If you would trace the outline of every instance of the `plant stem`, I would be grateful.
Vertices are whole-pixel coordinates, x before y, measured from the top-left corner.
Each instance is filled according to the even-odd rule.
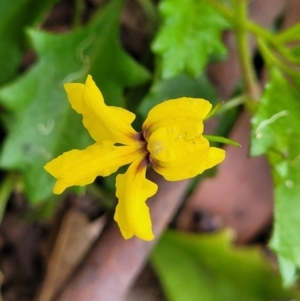
[[[259,47],[261,53],[264,58],[264,59],[269,66],[274,65],[283,70],[288,74],[293,75],[291,76],[297,75],[295,76],[299,75],[299,70],[292,68],[293,66],[289,64],[288,64],[281,59],[281,60],[271,51],[263,39],[259,38],[257,38],[258,47]]]
[[[300,23],[297,23],[297,24],[278,34],[276,38],[276,39],[278,42],[283,44],[288,42],[295,41],[299,39],[300,29]]]
[[[253,34],[258,38],[262,39],[267,42],[284,58],[288,61],[293,63],[297,63],[289,52],[283,44],[291,39],[291,36],[294,36],[300,26],[296,26],[291,29],[294,29],[282,34],[274,34],[265,29],[259,25],[245,18],[244,22],[244,26],[247,31]],[[236,18],[236,15],[232,11],[232,10],[220,3],[215,0],[205,0],[218,12],[231,23],[235,26],[240,26],[240,20]],[[240,1],[246,1],[242,0]]]
[[[231,10],[217,1],[215,0],[205,0],[233,24],[236,36],[238,53],[240,61],[241,69],[246,92],[246,103],[250,100],[257,99],[259,95],[257,87],[255,75],[251,59],[250,44],[249,46],[247,31],[254,31],[260,35],[269,39],[273,36],[270,33],[254,23],[249,22],[247,18],[247,8],[248,0],[233,0],[233,6],[234,4],[233,10]]]
[[[257,100],[259,97],[259,93],[256,79],[251,58],[250,46],[249,44],[246,23],[247,25],[247,0],[235,0],[235,17],[238,22],[235,27],[235,32],[236,36],[238,53],[239,57],[242,74],[243,80],[245,87],[246,95],[249,100]]]
[[[82,19],[81,21],[82,13],[84,8],[84,4],[83,0],[74,0],[74,12],[72,26],[73,24],[73,29],[80,28],[82,24],[81,25]]]
[[[245,95],[241,95],[239,96],[238,96],[228,100],[222,104],[216,113],[217,114],[223,114],[229,110],[233,110],[232,109],[242,105],[245,104]]]
[[[240,20],[236,18],[236,15],[232,10],[215,0],[204,0],[206,1],[217,11],[225,18],[234,25],[236,26],[240,24]],[[276,43],[274,35],[260,26],[253,22],[252,22],[246,18],[244,20],[244,25],[247,30],[252,33],[259,36],[272,43]],[[239,0],[242,2],[246,1],[247,2],[246,0]]]

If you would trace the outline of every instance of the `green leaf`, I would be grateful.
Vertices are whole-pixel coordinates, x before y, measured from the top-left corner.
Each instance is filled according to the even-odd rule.
[[[0,102],[11,111],[7,124],[9,133],[4,145],[0,159],[0,166],[5,169],[16,170],[21,170],[24,178],[26,191],[30,200],[37,203],[50,195],[55,180],[42,169],[45,163],[65,151],[75,148],[82,149],[92,142],[81,122],[81,117],[72,110],[63,88],[63,83],[85,79],[87,73],[91,73],[101,90],[107,103],[113,105],[124,105],[123,91],[124,87],[136,85],[149,79],[149,74],[122,50],[119,41],[119,16],[122,6],[122,1],[113,0],[94,19],[92,23],[82,30],[61,35],[55,35],[43,32],[32,30],[28,32],[32,44],[38,55],[38,62],[25,74],[15,82],[0,90]]]
[[[230,237],[229,232],[202,235],[178,233],[169,231],[163,237],[158,244],[152,255],[152,262],[163,287],[165,293],[168,301],[192,301],[197,300],[214,301],[218,300],[227,301],[255,301],[278,300],[281,298],[292,298],[298,296],[295,292],[282,290],[280,276],[268,265],[266,260],[257,248],[235,248],[230,245]]]
[[[165,100],[177,98],[182,97],[194,97],[203,98],[208,100],[213,104],[217,102],[217,95],[213,87],[207,78],[204,74],[195,79],[189,77],[186,75],[183,74],[171,79],[159,81],[155,83],[151,88],[149,93],[141,102],[138,112],[145,118],[151,108]]]
[[[300,123],[299,115],[300,109],[300,82],[299,78],[285,78],[275,67],[271,72],[271,78],[264,91],[258,110],[252,120],[252,138],[251,155],[267,154],[270,162],[272,166],[275,189],[274,193],[275,199],[275,217],[273,235],[271,241],[271,247],[278,253],[280,265],[284,279],[284,283],[290,284],[295,275],[295,269],[300,267],[300,237],[299,233],[300,229],[300,217],[299,213],[300,207],[299,199],[300,193]]]
[[[220,56],[225,56],[226,50],[221,41],[221,34],[224,29],[229,28],[229,23],[204,0],[162,0],[159,8],[162,20],[162,25],[153,43],[152,48],[154,52],[162,58],[162,77],[166,79],[173,77],[183,72],[187,73],[194,77],[198,76],[204,69],[208,63],[211,57]]]
[[[0,0],[0,64],[1,68],[0,77],[0,85],[1,85],[10,80],[16,75],[25,47],[25,36],[24,27],[31,25],[37,21],[42,15],[53,3],[57,2],[57,0],[45,0],[41,1],[31,0],[13,0],[15,1]]]

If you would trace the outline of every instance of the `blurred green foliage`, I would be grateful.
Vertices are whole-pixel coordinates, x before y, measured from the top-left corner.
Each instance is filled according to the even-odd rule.
[[[240,248],[232,246],[230,240],[232,236],[230,232],[226,232],[215,234],[207,234],[201,235],[180,233],[168,230],[162,238],[155,249],[152,255],[152,263],[162,282],[166,296],[168,301],[192,301],[197,300],[214,301],[218,300],[227,301],[253,301],[280,300],[300,297],[296,292],[283,290],[281,286],[281,280],[279,274],[275,273],[258,248]]]

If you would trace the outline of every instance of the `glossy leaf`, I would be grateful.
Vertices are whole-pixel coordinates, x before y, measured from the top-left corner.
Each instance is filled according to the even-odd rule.
[[[55,35],[39,31],[31,30],[27,32],[38,57],[38,61],[29,71],[14,82],[0,90],[0,101],[10,112],[7,124],[9,134],[4,144],[0,159],[0,164],[2,168],[22,171],[25,183],[26,192],[32,202],[38,202],[50,195],[55,180],[42,169],[44,164],[65,151],[77,148],[81,149],[92,143],[91,139],[81,122],[81,117],[72,110],[63,87],[64,82],[85,80],[86,74],[91,73],[95,81],[100,88],[108,105],[124,105],[123,92],[124,87],[136,85],[146,81],[149,77],[148,73],[123,51],[119,42],[119,16],[122,6],[122,1],[115,0],[111,2],[94,17],[93,21],[85,28],[81,30],[60,35]]]
[[[213,301],[217,300],[228,301],[255,301],[278,300],[293,298],[299,296],[296,292],[282,290],[280,275],[274,271],[257,248],[236,248],[231,245],[229,232],[202,235],[178,233],[169,231],[165,234],[152,254],[152,262],[160,280],[168,301],[191,301],[198,300]]]

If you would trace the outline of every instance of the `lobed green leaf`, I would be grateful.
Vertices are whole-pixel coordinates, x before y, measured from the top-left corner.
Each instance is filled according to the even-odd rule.
[[[221,34],[223,30],[229,28],[229,23],[215,10],[204,0],[162,0],[159,8],[162,20],[162,24],[158,33],[152,45],[153,51],[162,58],[162,77],[165,79],[173,77],[183,72],[195,77],[202,73],[209,61],[211,57],[225,56],[226,50],[221,41]]]

